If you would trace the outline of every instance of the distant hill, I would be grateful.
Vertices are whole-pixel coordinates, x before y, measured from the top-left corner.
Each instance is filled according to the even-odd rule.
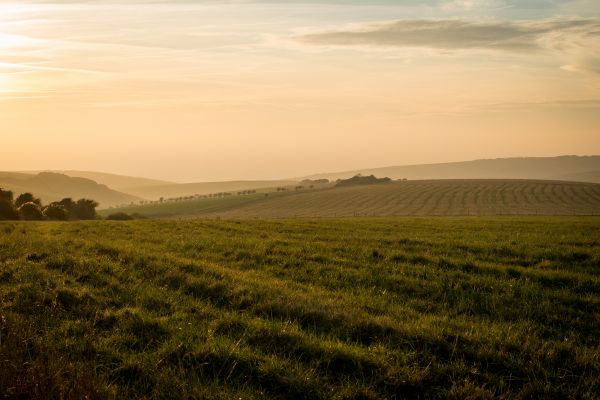
[[[156,185],[136,187],[127,189],[127,193],[148,199],[156,200],[162,197],[166,198],[188,196],[199,194],[200,195],[222,192],[249,190],[296,185],[297,181],[286,181],[280,180],[276,181],[268,180],[262,181],[236,181],[214,182],[176,184]]]
[[[129,189],[143,186],[164,185],[173,184],[173,182],[138,177],[134,177],[114,174],[100,172],[90,171],[64,170],[51,170],[47,171],[34,171],[31,173],[50,172],[57,173],[73,177],[85,178],[107,186],[115,190],[129,193]]]
[[[593,182],[600,183],[600,170],[596,170],[594,171],[581,172],[566,174],[558,177],[559,179],[564,180],[572,181],[587,182]]]
[[[7,172],[0,172],[0,187],[13,191],[16,195],[26,192],[31,192],[37,197],[41,198],[44,203],[48,203],[54,201],[67,197],[71,197],[75,199],[82,198],[88,198],[96,200],[102,209],[103,208],[142,200],[138,197],[123,193],[109,188],[90,179],[70,177],[63,174],[44,172],[35,175],[31,174]]]
[[[189,215],[200,217],[246,218],[273,218],[359,216],[397,216],[420,215],[424,216],[447,215],[600,215],[600,184],[557,181],[519,180],[424,180],[420,181],[393,182],[388,184],[323,189],[290,193],[278,196],[272,196],[220,209],[216,207]]]
[[[434,179],[534,179],[557,180],[570,180],[600,183],[600,156],[561,156],[536,158],[532,157],[491,159],[460,162],[398,166],[316,174],[300,178],[297,180],[308,179],[346,179],[358,174],[397,179],[405,178],[413,180]]]

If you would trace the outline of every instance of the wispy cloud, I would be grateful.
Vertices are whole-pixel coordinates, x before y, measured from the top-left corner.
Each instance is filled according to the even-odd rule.
[[[529,51],[548,47],[548,38],[560,39],[565,35],[575,35],[582,38],[597,36],[600,31],[600,21],[594,19],[531,21],[491,21],[487,22],[452,19],[450,20],[418,20],[398,21],[360,25],[353,27],[300,35],[296,39],[304,43],[314,45],[337,46],[402,47],[421,47],[445,50],[482,49],[517,51]]]

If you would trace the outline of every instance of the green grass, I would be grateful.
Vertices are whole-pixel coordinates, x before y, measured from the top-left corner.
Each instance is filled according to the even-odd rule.
[[[409,181],[375,185],[271,193],[269,197],[262,195],[220,199],[213,199],[122,209],[118,211],[141,213],[153,217],[184,217],[261,218],[332,217],[357,216],[458,216],[481,215],[485,216],[506,215],[600,215],[600,184],[552,181],[520,180],[436,180],[432,181]]]
[[[165,218],[185,216],[201,213],[209,213],[219,211],[223,211],[260,200],[266,197],[264,192],[248,195],[236,195],[227,197],[215,198],[205,198],[190,200],[173,202],[169,201],[161,203],[118,207],[107,209],[99,210],[98,213],[102,218],[117,212],[124,212],[130,214],[137,213],[150,218]],[[277,193],[269,193],[269,196],[277,196]]]
[[[411,218],[291,220],[230,220],[43,223],[0,223],[0,394],[8,398],[307,398],[311,399],[474,398],[598,398],[600,383],[600,218],[557,217],[553,218]]]

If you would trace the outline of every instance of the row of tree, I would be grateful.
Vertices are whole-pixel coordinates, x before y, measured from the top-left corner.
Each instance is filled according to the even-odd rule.
[[[0,220],[91,220],[97,218],[96,208],[99,204],[93,200],[87,199],[80,199],[76,201],[70,198],[65,198],[60,201],[51,203],[45,206],[42,204],[41,200],[30,193],[24,193],[20,195],[15,199],[12,191],[2,190],[0,187]]]

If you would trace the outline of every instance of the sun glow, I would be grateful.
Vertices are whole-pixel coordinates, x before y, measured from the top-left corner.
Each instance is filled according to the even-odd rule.
[[[8,15],[17,13],[25,11],[30,8],[30,7],[20,4],[11,3],[7,4],[0,4],[0,13],[4,18]]]

